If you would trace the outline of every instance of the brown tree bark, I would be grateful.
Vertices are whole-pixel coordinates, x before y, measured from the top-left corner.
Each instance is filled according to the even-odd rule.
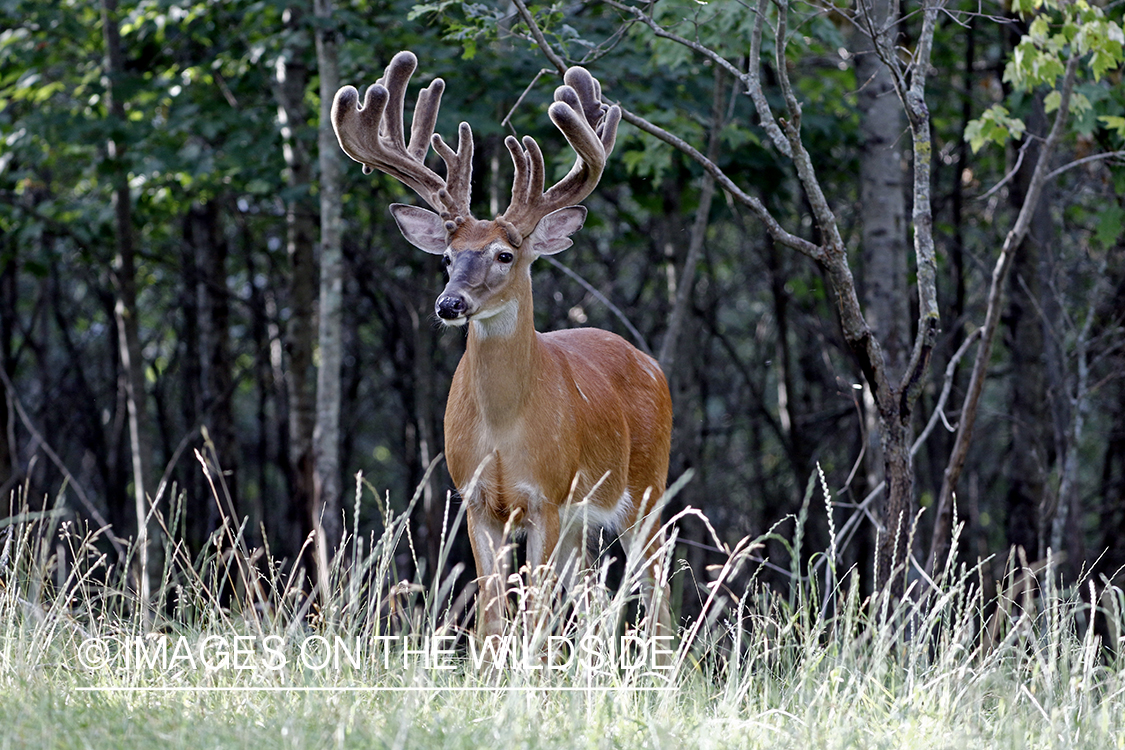
[[[412,402],[413,421],[416,425],[415,438],[417,443],[415,476],[421,476],[438,452],[439,441],[437,425],[439,420],[437,404],[441,404],[435,381],[433,346],[435,333],[427,318],[418,314],[416,305],[408,306],[413,353]],[[422,490],[423,527],[420,531],[427,551],[427,559],[435,566],[440,558],[442,529],[445,512],[445,494],[440,490],[436,471],[426,480]],[[433,570],[434,575],[443,575],[443,571]]]
[[[682,248],[683,226],[678,210],[666,210],[666,219],[661,222],[663,251],[668,264],[667,270],[669,305],[666,331],[656,358],[667,378],[673,401],[673,413],[680,416],[673,421],[671,470],[674,475],[697,469],[702,463],[704,421],[694,407],[700,403],[699,384],[694,372],[697,362],[698,338],[682,335],[691,314],[697,267],[703,252],[715,190],[714,176],[705,173],[701,179],[699,199],[695,218],[691,225],[686,248]],[[726,87],[722,71],[716,69],[713,76],[711,118],[709,126],[708,159],[717,160],[720,150],[720,135],[726,119]],[[692,498],[692,487],[672,500],[667,513],[673,513],[698,500]],[[680,202],[685,186],[671,178],[666,193],[675,193],[669,202]],[[698,548],[692,548],[688,555],[699,556]],[[675,267],[682,256],[680,268]]]
[[[183,219],[182,227],[183,241],[180,247],[180,261],[182,288],[179,309],[182,326],[180,337],[182,344],[178,389],[183,424],[194,432],[200,418],[201,357],[199,327],[199,264],[201,254],[195,246],[196,241],[195,212],[189,210]],[[205,485],[204,477],[195,461],[184,462],[178,482],[185,501],[184,537],[189,549],[196,553],[202,549],[217,520],[217,509]]]
[[[887,67],[911,134],[913,162],[912,177],[912,219],[918,299],[917,333],[908,357],[903,357],[901,372],[889,368],[885,353],[875,347],[871,361],[873,372],[866,373],[880,417],[885,481],[883,510],[880,515],[883,525],[876,551],[876,587],[884,587],[894,598],[902,595],[907,576],[914,517],[916,513],[912,443],[914,408],[928,375],[931,356],[940,323],[936,294],[936,268],[931,201],[932,142],[925,93],[933,39],[940,3],[926,3],[923,8],[921,31],[908,75],[903,68],[887,24],[876,22],[880,12],[869,5],[861,6],[859,13],[861,26],[865,26],[880,59]],[[891,5],[886,19],[893,19],[894,11]]]
[[[258,471],[254,483],[254,489],[243,493],[247,515],[262,518],[261,533],[280,556],[293,556],[288,547],[288,530],[284,528],[285,513],[288,503],[277,486],[285,482],[284,471],[277,470],[287,466],[285,402],[285,389],[278,375],[282,361],[280,339],[276,323],[276,308],[265,288],[269,283],[261,281],[255,256],[256,243],[243,223],[240,228],[240,239],[247,277],[251,280],[249,295],[249,331],[257,356],[254,368],[256,429],[255,456]]]

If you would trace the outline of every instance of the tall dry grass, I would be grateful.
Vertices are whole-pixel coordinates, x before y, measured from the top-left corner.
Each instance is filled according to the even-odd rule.
[[[259,733],[303,747],[324,745],[549,746],[624,744],[715,746],[1125,747],[1125,591],[1087,576],[1063,589],[1052,559],[1033,567],[1013,555],[997,597],[987,598],[986,568],[949,562],[933,581],[905,573],[908,594],[899,601],[862,596],[857,571],[838,569],[836,529],[832,526],[829,549],[807,561],[798,557],[807,515],[832,506],[826,487],[811,481],[788,550],[789,585],[782,590],[761,581],[763,538],[741,540],[709,571],[669,570],[705,580],[698,618],[681,623],[670,668],[640,652],[646,643],[636,621],[641,568],[632,555],[618,587],[609,586],[611,560],[600,558],[569,591],[555,583],[550,619],[537,618],[525,579],[514,580],[509,631],[517,658],[487,660],[467,630],[473,607],[471,572],[459,566],[433,577],[416,554],[409,521],[417,496],[397,511],[358,476],[347,532],[331,563],[313,578],[246,544],[246,528],[227,514],[202,551],[190,556],[180,537],[184,501],[173,492],[167,513],[155,514],[163,532],[163,569],[152,602],[137,599],[135,547],[125,542],[117,553],[106,534],[69,519],[57,497],[54,510],[32,512],[23,498],[0,530],[0,744],[37,737],[46,746],[82,746],[97,736],[124,746],[151,744],[153,737],[132,723],[145,714],[156,717],[167,746],[236,746]],[[436,570],[445,570],[451,542],[463,529],[463,507],[449,503]],[[361,505],[376,503],[383,518],[380,531],[356,536]],[[664,554],[675,560],[677,522],[703,514],[690,509],[670,520]],[[582,660],[582,643],[595,644],[604,661]],[[228,508],[221,481],[212,481],[219,510]],[[77,734],[63,725],[76,720],[88,727]]]

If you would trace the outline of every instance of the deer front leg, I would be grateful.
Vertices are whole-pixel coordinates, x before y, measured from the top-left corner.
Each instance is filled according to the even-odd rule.
[[[552,595],[557,581],[557,576],[553,566],[559,563],[551,558],[559,543],[560,525],[559,509],[555,504],[540,501],[530,512],[527,524],[527,559],[529,592],[526,609],[528,634],[547,635],[544,631],[550,619]]]
[[[510,553],[505,526],[499,523],[485,511],[470,504],[467,513],[467,525],[478,576],[477,629],[478,637],[485,639],[492,635],[502,635],[504,620],[507,608],[507,580],[510,570]]]

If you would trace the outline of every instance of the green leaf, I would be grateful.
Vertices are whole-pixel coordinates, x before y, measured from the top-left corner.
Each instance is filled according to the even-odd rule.
[[[1050,31],[1048,21],[1045,16],[1041,15],[1036,17],[1029,27],[1028,36],[1037,44],[1042,44],[1046,42],[1049,36]]]
[[[1115,69],[1118,65],[1118,59],[1109,51],[1105,49],[1099,49],[1094,51],[1090,61],[1090,68],[1096,80],[1099,80],[1107,71]]]
[[[1088,98],[1080,92],[1074,91],[1071,97],[1070,107],[1072,111],[1076,116],[1080,116],[1085,113],[1090,111],[1092,106]]]
[[[1115,131],[1120,136],[1125,138],[1125,117],[1119,116],[1099,116],[1097,119],[1102,122],[1107,129]]]
[[[997,104],[988,109],[978,118],[970,122],[966,128],[964,137],[969,143],[974,153],[978,152],[983,146],[990,142],[999,145],[1006,143],[1009,138],[1020,139],[1026,130],[1025,124],[1018,118],[1010,117],[1008,110],[1002,106]]]

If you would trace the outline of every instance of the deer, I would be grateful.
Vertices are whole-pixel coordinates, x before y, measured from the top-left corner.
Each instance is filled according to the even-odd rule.
[[[615,143],[621,108],[602,103],[600,83],[584,68],[570,67],[547,112],[578,157],[569,172],[546,191],[544,157],[533,137],[505,139],[514,167],[510,205],[492,220],[477,220],[470,212],[474,136],[468,123],[460,122],[456,151],[434,132],[445,81],[437,77],[418,94],[407,144],[402,117],[408,84],[417,66],[417,57],[407,50],[394,56],[377,83],[368,87],[361,106],[357,88],[344,85],[335,96],[330,116],[342,150],[368,173],[379,169],[413,190],[433,210],[395,202],[388,208],[404,238],[416,248],[441,257],[449,280],[435,301],[435,316],[447,327],[467,327],[466,347],[451,382],[444,418],[446,465],[466,509],[467,527],[477,573],[476,636],[501,634],[506,616],[512,538],[526,537],[526,565],[533,574],[553,574],[569,590],[585,561],[585,528],[595,526],[619,534],[628,555],[638,555],[647,633],[671,635],[668,586],[661,553],[664,538],[658,505],[665,492],[671,443],[672,407],[667,381],[657,362],[614,333],[590,327],[539,333],[534,328],[531,265],[539,257],[565,251],[586,219],[587,209],[579,204],[598,184]],[[424,164],[430,145],[446,164],[444,178]]]

